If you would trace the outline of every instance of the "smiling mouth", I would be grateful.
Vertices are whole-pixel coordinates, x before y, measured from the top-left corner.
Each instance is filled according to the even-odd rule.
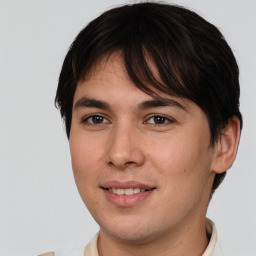
[[[143,192],[149,191],[154,189],[155,188],[150,189],[134,188],[128,188],[124,189],[118,188],[104,188],[102,189],[107,190],[113,193],[113,194],[120,195],[130,195],[137,194]]]
[[[148,199],[152,197],[152,195],[157,188],[157,187],[139,182],[130,180],[131,181],[123,181],[123,182],[115,180],[111,180],[113,181],[108,181],[102,184],[100,187],[104,193],[107,200],[114,205],[118,207],[133,207],[143,201]]]

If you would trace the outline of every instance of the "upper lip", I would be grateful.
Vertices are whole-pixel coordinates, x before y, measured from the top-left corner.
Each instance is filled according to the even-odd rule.
[[[137,188],[149,190],[156,188],[156,187],[139,182],[130,180],[131,181],[127,181],[123,182],[114,180],[112,181],[108,181],[103,183],[101,187],[105,189],[111,188],[124,189],[133,188]]]

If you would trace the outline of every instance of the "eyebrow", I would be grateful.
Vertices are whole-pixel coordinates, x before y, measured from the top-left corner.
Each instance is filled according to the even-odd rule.
[[[98,108],[106,110],[111,110],[111,108],[109,104],[103,101],[98,100],[91,98],[83,97],[77,101],[74,106],[74,110],[81,107],[94,108]]]
[[[188,111],[187,107],[186,107],[177,101],[173,99],[163,98],[155,98],[157,99],[149,100],[140,103],[136,108],[136,110],[145,110],[153,108],[170,106],[178,108],[187,112]],[[95,99],[94,98],[82,97],[76,102],[74,106],[74,110],[81,107],[90,108],[97,108],[105,110],[110,110],[111,112],[111,107],[107,102]]]
[[[139,104],[137,107],[138,110],[144,110],[152,108],[163,107],[164,107],[170,106],[178,108],[187,112],[188,111],[187,107],[186,107],[177,101],[173,99],[163,98],[156,98],[156,99],[145,101]]]

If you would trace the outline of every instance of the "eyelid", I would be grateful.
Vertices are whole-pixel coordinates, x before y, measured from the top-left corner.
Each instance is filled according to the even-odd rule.
[[[88,119],[96,116],[102,117],[103,119],[108,120],[108,122],[109,124],[109,122],[108,118],[106,118],[103,114],[97,113],[93,114],[91,114],[86,116],[82,118],[81,123],[95,126],[100,125],[105,125],[103,124],[108,123],[106,122],[100,123],[99,124],[95,124],[87,122]]]
[[[166,115],[160,114],[153,114],[149,116],[144,123],[148,121],[150,119],[156,117],[160,117],[165,118],[168,122],[169,123],[159,124],[154,124],[150,123],[150,125],[157,126],[165,126],[175,122],[175,120],[173,118],[165,116]]]
[[[93,114],[91,114],[86,116],[82,118],[81,123],[88,125],[97,126],[103,125],[110,122],[107,117],[106,118],[103,114],[97,113]],[[167,123],[159,124],[148,123],[149,125],[156,126],[164,126],[169,125],[176,121],[173,118],[165,116],[166,115],[160,114],[151,114],[151,115],[147,117],[146,121],[143,122],[143,124],[147,123],[151,118],[160,117],[161,117],[167,120],[168,121]],[[109,122],[107,122],[98,123],[94,124],[86,121],[91,118],[97,116],[98,116],[108,121]]]

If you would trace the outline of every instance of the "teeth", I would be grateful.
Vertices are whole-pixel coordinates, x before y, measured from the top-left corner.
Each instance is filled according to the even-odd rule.
[[[122,195],[130,195],[142,192],[145,192],[145,189],[136,188],[120,189],[113,188],[109,188],[109,191],[115,194]]]
[[[128,188],[130,189],[125,189],[124,191],[125,195],[129,195],[133,194],[133,188]]]
[[[124,193],[124,189],[117,189],[116,192],[116,194],[121,195],[125,194]]]
[[[136,193],[140,193],[140,189],[138,188],[134,188],[133,191],[134,195]]]

